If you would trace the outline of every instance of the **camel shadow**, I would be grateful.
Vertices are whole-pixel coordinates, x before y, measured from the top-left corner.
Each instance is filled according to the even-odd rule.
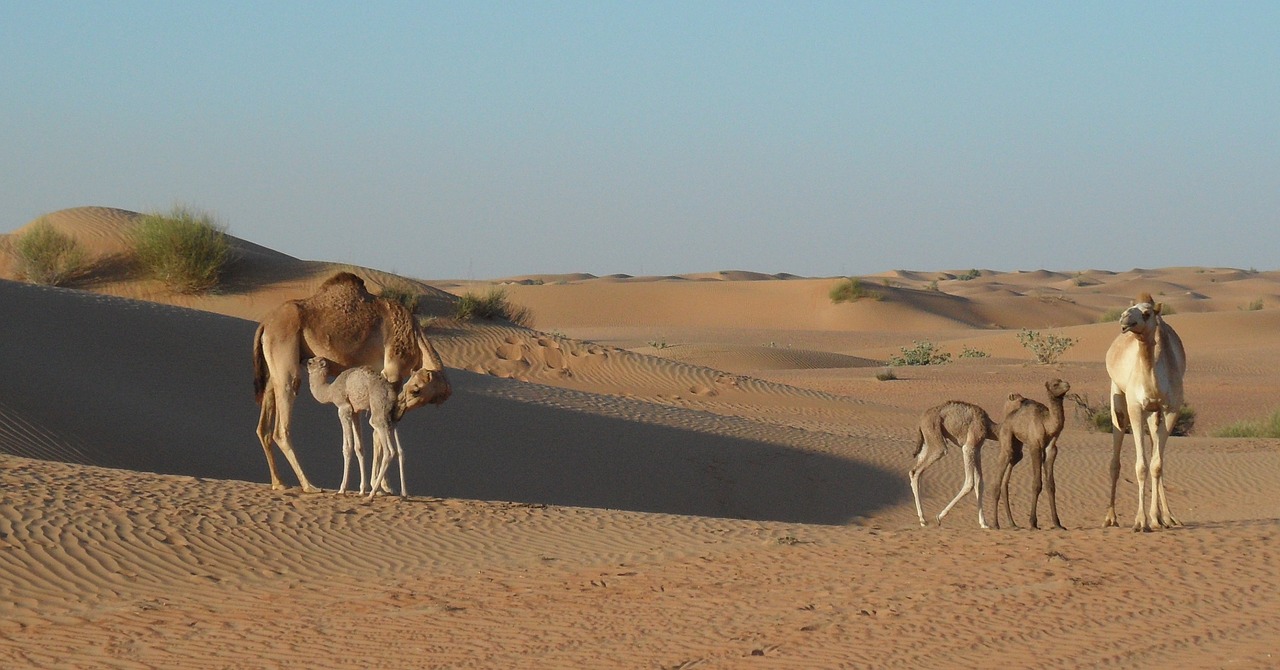
[[[456,395],[445,405],[414,410],[400,424],[410,494],[772,521],[842,524],[905,500],[901,477],[868,464],[790,445],[813,439],[800,429],[778,429],[786,444],[725,435],[726,419],[696,412],[521,383],[450,369]],[[0,413],[15,430],[0,422],[0,452],[123,469],[267,483],[270,477],[255,432],[259,409],[253,400],[251,346],[255,322],[151,303],[0,281]],[[304,469],[317,485],[335,490],[341,478],[340,428],[334,407],[317,404],[304,388],[295,410],[294,437]],[[293,475],[285,465],[282,476],[293,485]]]

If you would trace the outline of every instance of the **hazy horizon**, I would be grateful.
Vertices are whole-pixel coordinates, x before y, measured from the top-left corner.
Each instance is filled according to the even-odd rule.
[[[214,213],[234,235],[297,257],[353,263],[425,278],[486,278],[538,273],[671,274],[736,269],[815,276],[971,268],[1071,270],[1182,266],[1276,269],[1280,232],[1280,7],[1273,3],[527,3],[237,3],[213,5],[126,3],[12,3],[0,8],[1,135],[0,233],[18,228],[43,213],[87,204],[148,211],[183,203]]]

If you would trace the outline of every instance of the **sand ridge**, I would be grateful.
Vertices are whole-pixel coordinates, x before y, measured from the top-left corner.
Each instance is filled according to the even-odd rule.
[[[0,575],[0,665],[7,667],[530,667],[1144,667],[1274,667],[1280,643],[1280,566],[1270,548],[1280,527],[1280,439],[1215,439],[1213,428],[1268,415],[1280,394],[1280,272],[1200,267],[1069,271],[893,271],[861,279],[882,298],[833,305],[827,292],[839,280],[735,270],[662,277],[535,275],[490,281],[423,280],[337,263],[301,260],[239,239],[227,289],[209,296],[178,296],[130,275],[121,253],[132,212],[104,207],[53,212],[50,222],[88,244],[100,263],[91,278],[66,290],[16,283],[10,258],[0,252]],[[918,528],[906,478],[919,411],[949,398],[966,399],[995,411],[1011,391],[1043,400],[1045,380],[1060,376],[1095,404],[1109,392],[1102,356],[1118,328],[1101,317],[1144,290],[1165,302],[1188,351],[1187,395],[1198,416],[1192,436],[1172,438],[1166,469],[1170,501],[1185,527],[1148,535],[1102,528],[1111,440],[1070,404],[1057,467],[1063,532],[980,531],[971,499],[960,502],[944,527]],[[376,290],[390,284],[423,292],[420,313],[447,366],[456,394],[446,405],[415,410],[400,425],[411,497],[407,500],[271,491],[257,438],[249,353],[256,320],[283,300],[305,296],[336,269],[356,270]],[[301,460],[318,485],[335,488],[341,464],[337,418],[302,391],[294,430]],[[497,286],[534,314],[533,327],[452,319],[453,296]],[[935,515],[961,485],[958,455],[952,452],[923,478],[925,512]],[[897,381],[876,380],[888,358],[923,339],[953,354],[948,366],[896,367]],[[1015,336],[1024,327],[1076,339],[1057,366],[1035,365]],[[1125,440],[1117,511],[1126,522],[1134,514],[1133,440]],[[1025,526],[1027,472],[1014,472],[1014,516]],[[960,358],[966,347],[988,356]]]

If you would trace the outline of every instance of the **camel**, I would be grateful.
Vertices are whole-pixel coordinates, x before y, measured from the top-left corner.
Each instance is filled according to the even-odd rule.
[[[908,474],[920,524],[926,526],[919,494],[919,480],[924,470],[944,456],[949,442],[961,446],[964,462],[965,481],[959,492],[936,518],[940,526],[943,519],[965,494],[973,490],[976,496],[978,524],[981,528],[988,529],[983,510],[983,489],[980,448],[987,439],[997,440],[997,427],[982,408],[970,403],[952,400],[926,410],[918,421],[916,450],[913,454],[917,461]]]
[[[1113,341],[1106,354],[1106,367],[1111,380],[1111,403],[1113,452],[1110,469],[1111,480],[1110,500],[1104,526],[1116,526],[1115,495],[1119,471],[1120,452],[1125,432],[1132,428],[1136,455],[1135,475],[1138,486],[1138,502],[1133,531],[1150,532],[1153,523],[1165,528],[1180,525],[1171,512],[1167,502],[1163,474],[1164,449],[1183,403],[1183,379],[1186,367],[1185,349],[1178,335],[1161,317],[1162,305],[1154,302],[1150,294],[1144,293],[1120,317],[1121,332]],[[1149,511],[1144,509],[1144,497],[1149,473],[1151,492]],[[1149,464],[1145,456],[1144,433],[1152,445]]]
[[[396,427],[404,412],[423,403],[412,404],[418,399],[397,395],[389,382],[369,366],[350,368],[340,373],[332,382],[328,382],[329,363],[327,359],[316,357],[307,361],[310,390],[317,401],[336,405],[343,432],[343,456],[344,468],[339,493],[345,492],[348,480],[351,452],[355,450],[360,471],[360,494],[366,491],[363,450],[357,416],[367,412],[374,439],[370,495],[371,499],[383,484],[390,457],[397,457],[400,462],[401,497],[407,496],[403,463],[403,454]]]
[[[339,373],[346,368],[367,365],[381,369],[382,376],[398,391],[403,387],[413,387],[423,403],[442,404],[452,394],[442,361],[407,307],[395,301],[371,295],[360,277],[343,271],[326,280],[311,297],[286,301],[263,318],[255,333],[253,346],[255,396],[261,407],[257,433],[268,463],[273,490],[285,489],[278,473],[271,447],[273,440],[290,464],[304,493],[320,492],[306,477],[296,456],[290,433],[291,414],[299,386],[301,361],[318,355],[331,361],[331,373]],[[415,379],[414,384],[406,384],[406,379]]]
[[[1001,447],[1000,479],[997,485],[995,515],[995,527],[999,529],[1001,500],[1003,499],[1005,515],[1012,527],[1018,527],[1011,514],[1009,499],[1009,484],[1013,467],[1023,458],[1024,446],[1030,453],[1033,474],[1029,527],[1038,529],[1037,504],[1043,486],[1046,491],[1053,527],[1063,529],[1056,508],[1056,482],[1054,469],[1057,453],[1057,442],[1065,424],[1064,397],[1070,389],[1070,384],[1058,378],[1045,383],[1049,398],[1049,406],[1015,393],[1010,395],[1004,407],[1004,416],[999,429],[999,440]]]

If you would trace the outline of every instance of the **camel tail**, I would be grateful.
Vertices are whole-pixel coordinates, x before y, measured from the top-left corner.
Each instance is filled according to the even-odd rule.
[[[923,431],[919,428],[917,428],[916,443],[915,448],[911,456],[913,458],[917,458],[921,452],[924,444],[924,438]]]
[[[255,400],[258,404],[262,403],[263,397],[266,387],[269,373],[262,347],[262,335],[265,327],[261,324],[257,328],[254,336],[253,347],[254,373],[254,384]]]

